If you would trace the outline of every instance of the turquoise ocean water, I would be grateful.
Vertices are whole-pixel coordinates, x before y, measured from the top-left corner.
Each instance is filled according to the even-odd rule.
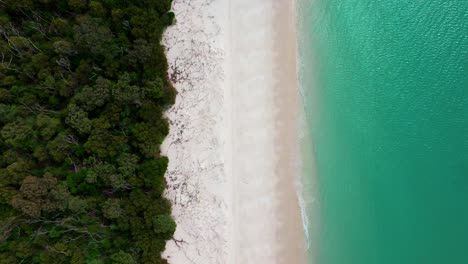
[[[308,133],[304,140],[312,142],[304,150],[303,196],[306,208],[310,263],[319,264],[468,264],[468,0],[298,0],[300,80],[305,106],[305,117]]]

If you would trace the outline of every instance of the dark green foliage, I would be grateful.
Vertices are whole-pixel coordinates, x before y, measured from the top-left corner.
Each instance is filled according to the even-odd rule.
[[[174,13],[170,12],[171,0],[4,0],[0,2],[0,257],[0,263],[37,263],[44,264],[67,263],[81,264],[88,263],[104,264],[167,263],[159,254],[165,249],[165,241],[172,238],[176,225],[170,215],[171,205],[162,195],[165,188],[164,177],[168,163],[167,158],[158,156],[159,146],[168,132],[168,123],[163,117],[163,109],[175,101],[175,92],[167,77],[167,62],[160,42],[164,29],[175,21]]]
[[[112,263],[119,264],[133,264],[135,261],[132,256],[131,254],[123,252],[124,251],[120,251],[118,252],[113,254],[110,259]]]
[[[176,227],[176,223],[174,221],[169,215],[163,214],[164,215],[160,215],[156,216],[153,220],[153,223],[154,231],[159,234],[162,238],[166,239],[170,239],[175,231]]]

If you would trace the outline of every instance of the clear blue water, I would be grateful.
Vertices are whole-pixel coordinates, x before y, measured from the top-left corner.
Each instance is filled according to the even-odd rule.
[[[468,264],[468,0],[451,0],[401,1],[393,0],[299,0],[301,87],[305,102],[305,114],[311,144],[304,151],[304,195],[308,217],[309,251],[310,263],[319,264]]]

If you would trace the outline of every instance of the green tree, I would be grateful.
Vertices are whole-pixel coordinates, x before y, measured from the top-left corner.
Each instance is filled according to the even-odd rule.
[[[49,30],[50,32],[54,32],[57,35],[67,35],[67,34],[70,30],[70,26],[68,21],[65,19],[58,17],[54,17],[51,21],[51,22],[49,26]]]
[[[163,181],[164,175],[166,171],[168,163],[168,159],[165,157],[154,160],[150,160],[143,163],[140,167],[139,174],[144,180],[145,186],[155,188],[162,191],[164,187],[164,183]]]
[[[65,160],[71,153],[72,152],[71,143],[66,139],[68,138],[72,138],[74,137],[69,135],[63,134],[58,134],[54,139],[48,142],[46,148],[50,156],[57,162],[61,162]]]
[[[94,86],[93,87],[89,86],[85,86],[80,92],[75,95],[74,100],[87,111],[92,111],[97,108],[102,106],[109,101],[110,97],[110,92],[113,85],[112,82],[102,77],[98,77]]]
[[[25,148],[30,146],[30,141],[34,136],[33,129],[23,121],[16,121],[18,122],[9,123],[2,127],[0,134],[5,142],[6,143],[14,147],[21,148]]]
[[[130,75],[126,73],[120,77],[116,85],[113,87],[112,94],[114,100],[120,103],[137,104],[137,105],[141,104],[142,94],[141,88],[135,85],[131,85]]]
[[[162,80],[159,78],[156,79],[151,81],[150,81],[146,84],[144,88],[145,94],[146,95],[151,99],[156,100],[161,99],[164,95],[163,88],[164,84]]]
[[[68,5],[73,9],[71,10],[77,11],[81,11],[87,8],[87,0],[68,0]]]
[[[134,264],[135,262],[131,254],[123,252],[124,251],[120,251],[118,252],[113,254],[110,259],[111,261],[111,263],[118,264]]]
[[[55,41],[53,44],[54,51],[58,54],[63,56],[67,56],[71,55],[76,54],[76,50],[74,48],[72,43],[67,40],[62,39]]]
[[[34,168],[34,163],[30,160],[22,157],[17,159],[13,162],[7,166],[5,170],[3,170],[2,180],[3,180],[7,182],[11,185],[20,185],[24,178],[25,178],[31,174],[31,172]]]
[[[139,158],[137,155],[126,153],[122,153],[117,160],[118,168],[119,173],[123,175],[123,176],[127,178],[132,176],[135,175],[136,171],[138,167]]]
[[[175,222],[170,215],[164,215],[159,215],[155,217],[153,221],[153,225],[155,233],[159,234],[161,238],[165,239],[166,240],[171,239],[173,234],[174,233],[176,228],[176,224]]]
[[[108,219],[114,219],[119,218],[122,214],[123,212],[120,206],[120,201],[116,199],[109,199],[103,204],[102,208],[104,216],[105,217]]]
[[[113,42],[114,36],[111,31],[109,27],[103,25],[102,19],[97,18],[93,18],[89,16],[82,16],[77,18],[77,24],[74,28],[74,38],[77,44],[82,47],[89,51],[92,54],[90,55],[101,56],[105,58],[112,59],[118,54],[118,46]],[[82,1],[80,0],[72,0],[75,1]]]
[[[131,49],[128,53],[128,58],[130,65],[136,67],[140,65],[143,65],[151,60],[152,52],[152,48],[151,46],[146,40],[142,39],[138,39],[134,41],[133,45],[133,49]]]
[[[110,157],[114,157],[126,149],[126,140],[125,136],[113,135],[110,131],[106,130],[93,130],[87,141],[84,145],[85,149],[90,153],[94,154],[102,158]]]
[[[36,218],[40,216],[42,212],[53,212],[57,210],[64,210],[68,203],[69,195],[66,189],[62,186],[57,185],[57,179],[49,177],[40,178],[32,176],[29,176],[24,179],[20,189],[20,193],[12,198],[11,204],[14,208],[31,217]]]
[[[58,118],[53,118],[43,114],[39,114],[36,119],[36,126],[38,129],[39,133],[42,137],[46,141],[51,139],[54,136],[62,129],[61,126],[61,122]]]
[[[71,127],[77,131],[81,134],[87,134],[91,132],[92,123],[90,119],[88,119],[88,113],[78,106],[74,104],[70,104],[68,107],[68,113],[67,117],[65,121]]]
[[[153,125],[150,125],[146,123],[138,123],[133,127],[132,134],[134,135],[135,139],[134,145],[139,149],[141,153],[147,157],[154,157],[155,153],[159,152],[159,146],[162,142],[164,138],[164,134],[159,131],[158,128]]]
[[[90,9],[90,13],[94,16],[99,17],[105,17],[107,12],[107,11],[101,3],[97,1],[90,1],[89,5]]]

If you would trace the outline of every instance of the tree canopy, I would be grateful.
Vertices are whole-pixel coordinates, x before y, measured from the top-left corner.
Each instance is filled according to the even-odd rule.
[[[164,176],[168,163],[167,158],[159,156],[159,147],[168,132],[168,123],[163,116],[164,109],[175,101],[175,91],[167,77],[167,63],[161,41],[164,30],[174,22],[174,14],[170,11],[172,0],[4,0],[0,2],[0,263],[36,263],[43,264],[66,263],[102,264],[167,263],[161,256],[166,240],[171,239],[175,230],[175,221],[170,217],[171,205],[162,195],[165,188]]]

